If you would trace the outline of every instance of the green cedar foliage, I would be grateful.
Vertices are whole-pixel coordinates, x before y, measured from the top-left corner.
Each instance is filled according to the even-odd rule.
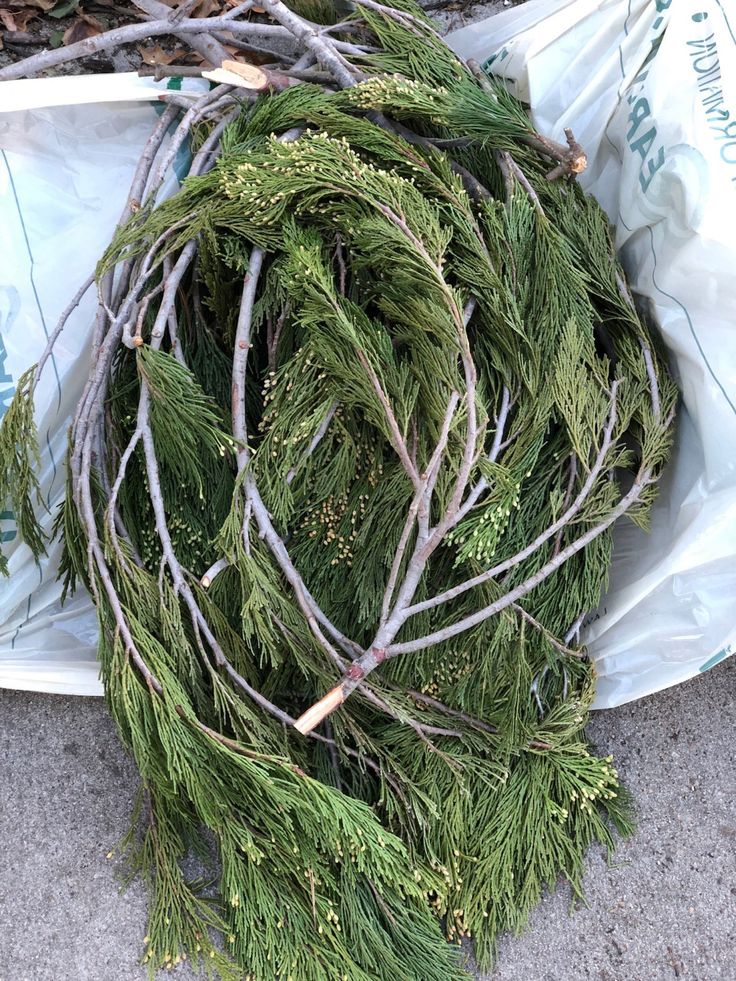
[[[38,437],[33,420],[34,366],[26,371],[18,380],[15,394],[3,418],[0,430],[0,509],[13,514],[22,539],[37,557],[45,552],[45,541],[44,534],[36,518],[34,505],[43,506],[36,472],[39,462]],[[0,573],[7,576],[8,570],[6,558],[0,552]]]
[[[579,894],[585,849],[630,830],[628,803],[610,759],[593,755],[583,732],[594,689],[594,669],[565,635],[598,602],[611,560],[611,520],[623,511],[643,525],[668,448],[675,388],[629,300],[603,213],[570,179],[552,181],[523,109],[501,88],[482,86],[437,38],[409,0],[401,1],[406,19],[360,8],[379,52],[362,58],[367,80],[341,93],[306,84],[257,100],[224,131],[217,166],[121,229],[100,264],[100,274],[152,252],[157,263],[197,238],[197,262],[183,278],[174,309],[179,337],[153,338],[154,298],[137,348],[118,347],[105,397],[105,453],[84,494],[72,487],[56,525],[67,547],[62,573],[92,589],[99,610],[101,659],[107,704],[142,775],[143,793],[126,851],[153,891],[145,961],[152,970],[188,956],[221,977],[441,981],[462,976],[449,939],[473,936],[480,964],[489,964],[499,932],[520,929],[543,891],[565,877]],[[401,452],[422,475],[436,469],[427,522],[435,528],[452,509],[459,474],[469,467],[463,499],[480,487],[473,503],[448,528],[413,584],[413,604],[457,588],[455,594],[404,619],[388,641],[418,648],[387,660],[309,740],[289,724],[340,679],[337,664],[374,643],[393,567],[399,585],[411,577],[419,525],[406,522],[416,495]],[[29,380],[2,423],[0,490],[22,518],[25,541],[38,553],[43,545],[32,519],[34,441]],[[244,443],[235,438],[230,421],[237,313],[254,246],[265,250],[248,347]],[[322,643],[277,555],[284,546],[336,640]],[[205,828],[216,893],[186,879],[181,861],[201,840]],[[531,580],[522,599],[455,634],[452,627]],[[279,540],[276,546],[255,519],[255,486]],[[114,507],[110,491],[128,446],[130,454]],[[219,558],[223,568],[206,590],[198,581]],[[464,584],[499,564],[503,571],[467,589]],[[299,11],[320,20],[325,5],[309,2]],[[152,469],[140,427],[149,433],[157,468]],[[70,473],[82,435],[81,422],[72,438]],[[491,192],[474,194],[468,171]],[[475,452],[467,462],[468,433],[476,429]]]

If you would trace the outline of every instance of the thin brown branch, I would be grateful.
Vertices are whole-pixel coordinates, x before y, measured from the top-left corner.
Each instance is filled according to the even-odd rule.
[[[598,455],[583,487],[570,508],[529,545],[504,563],[428,600],[410,605],[432,549],[437,547],[442,539],[435,540],[434,533],[427,543],[415,547],[404,581],[388,621],[380,625],[372,644],[352,665],[339,684],[305,712],[296,722],[296,728],[305,734],[340,705],[370,673],[388,658],[419,650],[447,640],[496,614],[521,598],[558,568],[561,564],[600,534],[639,496],[649,479],[648,471],[634,486],[605,522],[575,541],[539,570],[533,577],[492,604],[479,611],[419,640],[395,644],[394,639],[404,623],[418,612],[435,607],[513,567],[532,554],[574,516],[587,498],[610,450],[617,417],[616,396],[619,381],[614,381],[610,394],[611,406]]]
[[[579,637],[582,626],[585,620],[588,615],[588,611],[583,611],[573,623],[564,636],[563,641],[565,644],[569,644],[573,639],[577,641]]]
[[[186,42],[190,48],[199,54],[215,68],[223,61],[229,58],[228,51],[204,29],[200,32],[186,37]],[[182,21],[187,9],[186,4],[182,4],[179,9],[173,10],[159,0],[133,0],[134,4],[145,13],[155,19],[167,19],[171,26],[171,33],[176,34],[179,25]]]
[[[651,350],[645,338],[640,335],[639,340],[643,355],[650,387],[650,394],[652,409],[655,419],[660,420],[661,416],[661,406],[658,381]],[[638,324],[638,316],[635,303],[625,278],[621,274],[619,268],[615,268],[615,276],[618,292],[632,312]],[[615,267],[617,262],[615,255],[611,255],[611,260]]]
[[[446,533],[454,524],[477,457],[479,443],[483,441],[483,428],[478,426],[476,400],[476,371],[467,334],[467,325],[475,310],[475,301],[471,299],[464,310],[460,310],[455,295],[445,280],[440,259],[435,260],[427,251],[423,243],[400,215],[387,205],[379,203],[375,206],[404,236],[434,275],[443,294],[455,327],[465,384],[466,432],[462,458],[449,504],[435,527],[429,529],[429,500],[425,496],[428,484],[437,478],[433,473],[425,484],[418,474],[413,481],[418,498],[417,517],[419,532],[402,584],[387,618],[383,615],[372,643],[366,651],[356,658],[338,685],[302,715],[295,724],[299,731],[307,733],[340,705],[360,685],[361,681],[385,659],[385,652],[406,619],[406,611],[412,601],[430,558],[442,542]],[[416,473],[385,395],[381,401],[394,437],[394,448],[410,476]],[[362,365],[373,381],[375,375],[365,356],[357,352]],[[409,537],[406,529],[412,518],[411,511],[401,538]]]
[[[500,733],[497,727],[471,716],[466,713],[448,706],[440,701],[420,692],[409,689],[405,693],[419,703],[423,703],[448,716],[465,722],[469,727],[494,735]],[[528,743],[529,747],[535,749],[548,750],[552,748],[551,744],[541,741],[533,740]]]
[[[456,480],[451,500],[444,517],[432,533],[432,552],[446,531],[449,522],[453,521],[465,491],[476,456],[478,440],[482,438],[482,431],[478,428],[476,401],[477,374],[470,349],[466,327],[475,308],[475,301],[470,299],[464,312],[460,310],[454,295],[444,277],[441,262],[430,255],[422,242],[405,221],[388,206],[377,202],[376,207],[406,238],[423,259],[436,278],[455,326],[466,388],[465,397],[467,424],[467,434],[463,452],[463,457]]]
[[[256,40],[246,41],[241,38],[234,37],[225,31],[214,31],[213,37],[225,45],[235,50],[257,55],[259,59],[270,58],[274,64],[283,65],[291,64],[294,60],[292,56],[261,43]]]
[[[79,305],[84,296],[95,282],[94,272],[82,284],[60,316],[54,329],[49,337],[45,348],[39,359],[34,376],[34,385],[37,384],[46,362],[50,356],[57,341],[68,321],[70,316]]]
[[[150,500],[153,510],[157,535],[162,548],[163,558],[170,571],[175,590],[181,596],[189,610],[201,650],[204,650],[200,637],[204,637],[213,653],[217,665],[224,668],[241,689],[260,707],[285,724],[290,724],[292,720],[256,690],[233,668],[213,634],[198,604],[176,555],[169,533],[154,444],[149,422],[150,395],[144,375],[142,376],[138,408],[135,441],[141,440],[143,446]],[[175,301],[177,287],[194,256],[197,241],[191,240],[183,249],[168,278],[152,333],[151,346],[156,349],[161,346],[170,310]],[[89,484],[91,469],[89,454],[90,438],[86,435],[81,460],[80,502],[94,521]],[[125,622],[118,625],[124,638],[131,635],[121,609],[120,614]],[[113,509],[108,508],[108,529],[115,537],[115,530],[112,524]],[[127,463],[135,447],[132,439],[123,457]],[[96,528],[86,529],[91,543],[96,539]],[[116,483],[118,487],[124,476],[124,467],[120,467]],[[92,430],[92,416],[87,424],[90,433]],[[110,601],[114,609],[112,593],[108,590]]]
[[[520,137],[520,141],[543,155],[557,161],[557,166],[547,174],[547,179],[551,181],[561,176],[569,176],[574,177],[585,169],[587,165],[587,157],[579,143],[575,139],[572,132],[569,128],[565,130],[566,145],[558,143],[536,132],[531,132]],[[491,81],[477,61],[473,59],[468,59],[467,66],[483,90],[495,101],[496,97]]]
[[[390,131],[397,133],[410,144],[421,146],[434,151],[439,151],[449,144],[462,147],[469,144],[468,139],[443,141],[425,137],[413,131],[405,125],[395,120],[388,120],[382,113],[374,113],[370,116],[377,124]],[[446,157],[453,172],[461,178],[464,188],[469,197],[478,202],[491,200],[493,196],[489,190],[466,168],[450,157]]]
[[[147,140],[135,171],[123,209],[116,230],[123,226],[136,211],[140,209],[143,194],[153,166],[171,124],[176,117],[178,111],[173,107],[166,107]],[[114,284],[114,277],[112,269],[105,273],[99,285],[100,301],[93,331],[91,350],[91,361],[95,363],[106,327],[114,318],[108,317],[106,304],[116,308],[129,286],[129,277],[133,267],[132,261],[127,260],[118,271],[117,285]]]
[[[563,150],[562,158],[556,167],[545,176],[549,182],[563,176],[575,177],[587,167],[587,156],[575,138],[571,129],[566,127],[565,132],[567,144],[567,150]],[[550,155],[554,156],[559,150],[560,145],[549,140],[540,134],[536,134],[533,143],[528,140],[529,145],[535,145],[548,148]]]
[[[589,544],[604,532],[638,500],[646,486],[652,482],[652,474],[648,468],[640,472],[629,491],[607,517],[571,543],[524,582],[493,603],[445,628],[415,640],[393,645],[384,652],[384,659],[418,651],[443,642],[476,626],[505,609],[530,592],[562,566],[570,558]]]
[[[358,687],[364,697],[382,712],[401,724],[409,726],[427,747],[429,751],[436,754],[453,769],[462,769],[462,766],[442,752],[431,740],[430,736],[442,736],[460,738],[463,734],[457,730],[422,723],[405,713],[401,713],[395,709],[367,685],[359,685]],[[303,716],[295,724],[296,728],[302,732]]]
[[[163,694],[162,685],[147,665],[134,640],[99,539],[91,485],[93,470],[91,456],[97,418],[102,412],[102,402],[97,405],[96,414],[79,435],[82,445],[76,470],[72,464],[72,477],[76,490],[75,498],[87,537],[87,548],[91,589],[98,599],[98,578],[101,583],[107,597],[115,622],[115,628],[123,642],[127,658],[131,660],[152,692]]]
[[[380,14],[384,17],[395,21],[404,27],[409,29],[417,36],[424,39],[429,35],[436,37],[444,44],[443,38],[431,23],[417,17],[410,13],[381,3],[376,0],[353,0],[356,6],[371,10]]]
[[[286,760],[260,753],[250,750],[237,740],[232,739],[217,731],[212,729],[195,717],[186,713],[181,706],[177,706],[177,713],[180,717],[194,726],[209,737],[236,754],[249,758],[273,763],[292,770],[294,766]]]
[[[577,477],[577,458],[575,454],[571,453],[569,459],[569,463],[568,482],[562,506],[563,512],[569,507],[574,490],[575,481]],[[564,532],[564,527],[557,532],[553,554],[557,554],[561,547],[562,539]]]
[[[124,45],[168,34],[179,36],[198,35],[224,29],[238,36],[247,35],[290,39],[291,32],[273,25],[250,21],[234,21],[226,17],[188,18],[173,26],[168,18],[123,26],[66,46],[47,50],[0,69],[0,81],[22,78],[37,74],[62,64],[105,51],[114,50]],[[264,0],[264,6],[273,0]]]
[[[230,566],[229,560],[223,557],[219,559],[210,566],[203,575],[200,580],[201,586],[205,589],[209,588],[214,580],[219,574]]]
[[[337,233],[336,239],[334,256],[338,264],[339,274],[338,288],[340,295],[344,297],[346,295],[347,273],[347,268],[344,255],[344,251],[341,236]]]
[[[509,155],[501,151],[494,151],[494,158],[501,172],[503,179],[505,191],[505,201],[507,210],[509,209],[512,199],[515,186],[509,164]]]
[[[654,417],[658,422],[661,418],[661,405],[659,393],[659,387],[651,350],[642,336],[639,340],[643,355],[650,387],[650,395],[652,406],[652,410]]]
[[[152,434],[146,418],[146,403],[142,400],[147,394],[146,382],[142,379],[138,417],[144,416],[141,439],[143,444],[150,501],[153,508],[156,530],[165,560],[171,574],[175,591],[180,595],[188,609],[194,626],[203,636],[214,656],[216,665],[224,669],[231,678],[250,698],[257,705],[285,725],[292,724],[292,718],[249,684],[233,666],[214,635],[198,604],[176,555],[169,534],[157,461]]]
[[[424,512],[421,532],[426,536],[427,524],[429,517],[429,503],[439,470],[441,459],[447,444],[451,422],[459,401],[459,394],[452,393],[445,415],[437,444],[422,479],[423,486],[418,489],[410,506],[394,557],[382,603],[381,621],[382,625],[388,620],[394,592],[408,542],[420,509]]]
[[[199,67],[183,65],[170,64],[166,65],[162,64],[148,65],[145,64],[138,67],[137,74],[141,77],[150,77],[157,81],[173,77],[190,77],[201,78],[203,69]]]
[[[286,303],[277,320],[275,326],[272,326],[271,319],[268,320],[267,347],[269,371],[275,371],[277,364],[277,355],[280,338],[289,313],[289,304]]]
[[[108,326],[104,300],[102,295],[95,323],[92,345],[92,362],[94,369],[88,378],[77,406],[71,428],[73,448],[70,464],[76,496],[79,483],[80,461],[85,442],[81,435],[86,429],[86,424],[99,392],[107,377],[116,349],[136,300],[137,294],[154,267],[153,260],[158,248],[187,218],[161,235],[154,243],[141,261],[138,275],[132,287],[128,282],[134,264],[129,260],[124,261],[118,288],[121,299],[116,317],[111,318]],[[166,109],[149,137],[136,170],[118,226],[122,225],[136,209],[151,171],[157,153],[173,118],[172,111]],[[104,283],[112,287],[113,270],[104,274]],[[122,291],[126,287],[128,291],[124,300]]]
[[[302,458],[300,465],[303,465],[312,455],[326,434],[337,410],[338,406],[338,402],[333,402],[314,435]],[[297,467],[291,467],[286,476],[286,483],[290,485],[293,481],[297,473]]]
[[[340,658],[320,628],[324,627],[343,649],[354,650],[357,646],[331,623],[314,599],[293,564],[282,540],[274,528],[250,467],[250,454],[245,416],[245,383],[248,355],[251,345],[252,314],[256,291],[264,256],[263,250],[256,246],[252,251],[248,270],[246,274],[235,339],[232,376],[232,425],[234,438],[238,441],[237,462],[239,474],[245,474],[243,482],[246,498],[250,503],[260,533],[268,545],[292,589],[302,612],[314,636],[333,662],[339,664]]]
[[[556,638],[553,633],[521,606],[516,603],[511,603],[511,609],[537,630],[544,635],[549,644],[562,654],[580,659],[585,658],[586,655],[584,651],[574,649],[567,646]]]
[[[252,10],[254,6],[257,6],[257,0],[245,0],[222,15],[226,20],[233,20]],[[197,6],[198,0],[189,0],[193,3],[193,8]],[[185,3],[180,6],[184,7]]]
[[[617,407],[616,393],[620,383],[616,379],[611,388],[611,406],[608,419],[603,433],[600,449],[584,483],[575,499],[566,511],[526,547],[507,559],[488,570],[434,597],[414,605],[407,610],[407,618],[416,614],[450,601],[463,593],[496,577],[514,567],[529,557],[575,517],[589,496],[601,471],[613,441],[613,433],[617,418]]]
[[[105,521],[109,537],[115,548],[122,565],[125,565],[124,557],[117,541],[117,529],[116,524],[118,495],[126,474],[128,464],[141,438],[141,428],[138,424],[127,446],[120,459],[115,480],[108,495],[108,501],[105,516]]]
[[[545,217],[545,213],[538,195],[526,176],[513,158],[511,154],[506,151],[496,151],[495,156],[504,176],[508,194],[513,193],[514,181],[515,179],[526,193],[540,217]]]
[[[383,410],[389,427],[391,443],[413,485],[418,490],[421,486],[421,480],[412,459],[399,425],[388,398],[375,371],[362,350],[356,347],[356,354],[362,366],[369,378]]]
[[[325,735],[331,741],[328,745],[328,753],[335,780],[336,789],[342,791],[343,784],[336,744],[334,741],[334,734],[332,724],[328,718],[325,722]]]
[[[223,107],[222,100],[231,90],[229,86],[218,85],[195,101],[185,113],[171,138],[154,171],[147,187],[147,199],[151,200],[158,191],[175,160],[177,155],[189,136],[194,125],[212,113]],[[196,174],[196,170],[192,167],[189,174]]]
[[[287,29],[290,34],[307,48],[325,68],[329,70],[342,87],[348,88],[353,86],[357,83],[350,67],[339,52],[339,43],[322,35],[311,25],[289,9],[281,0],[261,0],[260,4],[271,18]]]
[[[495,420],[494,440],[485,459],[489,462],[494,463],[505,446],[503,436],[511,404],[509,389],[504,385],[502,391],[501,405]],[[482,495],[489,488],[489,480],[482,475],[478,480],[457,512],[454,524],[455,527],[476,504]]]

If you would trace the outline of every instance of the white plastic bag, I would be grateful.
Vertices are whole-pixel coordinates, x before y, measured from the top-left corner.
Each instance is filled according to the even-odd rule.
[[[164,85],[132,74],[112,76],[84,76],[0,83],[0,419],[6,411],[19,375],[37,361],[60,313],[95,266],[121,214],[141,151],[163,106],[155,101]],[[47,556],[37,563],[17,535],[13,514],[0,512],[0,537],[9,560],[10,578],[0,578],[0,687],[83,694],[101,694],[96,653],[97,622],[91,600],[82,590],[61,609],[61,584],[56,580],[61,544],[51,542]],[[46,508],[40,519],[47,534],[65,490],[64,464],[68,426],[89,370],[87,351],[96,301],[94,290],[90,290],[68,323],[40,380],[35,400],[41,452],[40,486]],[[202,83],[194,80],[185,87],[201,89]]]
[[[729,655],[736,640],[736,55],[736,10],[725,0],[534,0],[448,36],[453,49],[510,81],[513,92],[530,105],[537,130],[559,140],[569,126],[588,154],[589,164],[579,182],[602,203],[614,225],[621,256],[636,293],[645,300],[667,344],[683,395],[675,452],[654,511],[651,534],[643,533],[624,520],[617,526],[613,567],[607,594],[583,635],[600,673],[596,707],[611,707],[685,680]]]
[[[648,300],[672,354],[684,396],[675,453],[647,536],[624,522],[618,527],[614,566],[608,594],[585,634],[600,674],[597,707],[616,705],[686,679],[732,652],[736,590],[736,338],[731,331],[736,287],[730,275],[736,259],[736,39],[722,0],[531,0],[527,3],[449,36],[453,47],[513,81],[517,94],[531,105],[537,129],[557,139],[569,124],[588,153],[589,165],[580,182],[600,200],[616,226],[622,256],[639,295]],[[0,252],[0,413],[20,372],[38,357],[50,324],[92,267],[107,242],[126,195],[135,162],[155,117],[152,105],[132,102],[152,99],[157,84],[131,76],[96,76],[0,84]],[[38,569],[23,545],[10,541],[12,580],[0,582],[0,686],[86,693],[100,692],[95,659],[95,621],[88,598],[79,596],[61,612],[55,573],[58,546]],[[44,467],[42,489],[52,510],[64,492],[60,467],[68,418],[88,368],[84,353],[91,308],[87,305],[70,325],[56,359],[64,394],[60,402],[54,374],[47,370],[39,407]],[[0,535],[13,535],[13,524],[0,516]],[[18,223],[21,207],[33,261]]]

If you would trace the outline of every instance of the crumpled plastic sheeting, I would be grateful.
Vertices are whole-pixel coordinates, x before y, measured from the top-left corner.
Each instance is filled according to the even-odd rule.
[[[0,417],[6,412],[19,375],[38,359],[59,316],[107,246],[125,204],[133,174],[162,104],[152,101],[166,85],[132,75],[82,76],[0,83],[0,325]],[[0,513],[0,538],[9,561],[10,578],[0,578],[0,687],[68,693],[102,694],[96,657],[97,621],[91,598],[82,590],[61,609],[61,583],[57,581],[60,542],[50,542],[47,556],[37,563],[19,538],[12,513]],[[96,298],[92,288],[70,319],[42,375],[35,397],[41,454],[42,526],[48,535],[65,491],[65,457],[68,426],[89,371],[88,351]],[[172,177],[165,185],[169,193],[176,184]],[[185,84],[201,92],[202,82]]]
[[[530,106],[537,130],[559,141],[569,126],[588,154],[589,167],[578,179],[600,201],[615,227],[617,245],[637,298],[659,326],[683,395],[675,449],[647,535],[624,520],[616,526],[614,560],[607,591],[598,611],[589,618],[582,634],[600,674],[595,708],[612,707],[688,679],[732,653],[736,640],[736,251],[736,16],[724,0],[673,3],[669,0],[534,0],[448,36],[452,48],[509,80],[513,91]]]

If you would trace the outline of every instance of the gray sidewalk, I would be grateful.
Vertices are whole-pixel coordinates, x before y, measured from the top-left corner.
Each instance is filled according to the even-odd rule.
[[[610,868],[600,853],[590,854],[586,887],[589,906],[569,916],[569,894],[563,887],[539,907],[527,934],[502,940],[494,978],[498,981],[635,981],[736,979],[736,827],[734,751],[736,740],[736,658],[683,686],[594,717],[590,730],[604,751],[612,753],[640,808],[638,834],[620,847]],[[114,864],[105,855],[125,829],[136,784],[136,771],[121,750],[102,700],[0,691],[0,981],[144,981],[146,973],[138,964],[145,921],[145,896],[139,884],[120,894]],[[181,970],[176,977],[188,981],[192,973]]]

